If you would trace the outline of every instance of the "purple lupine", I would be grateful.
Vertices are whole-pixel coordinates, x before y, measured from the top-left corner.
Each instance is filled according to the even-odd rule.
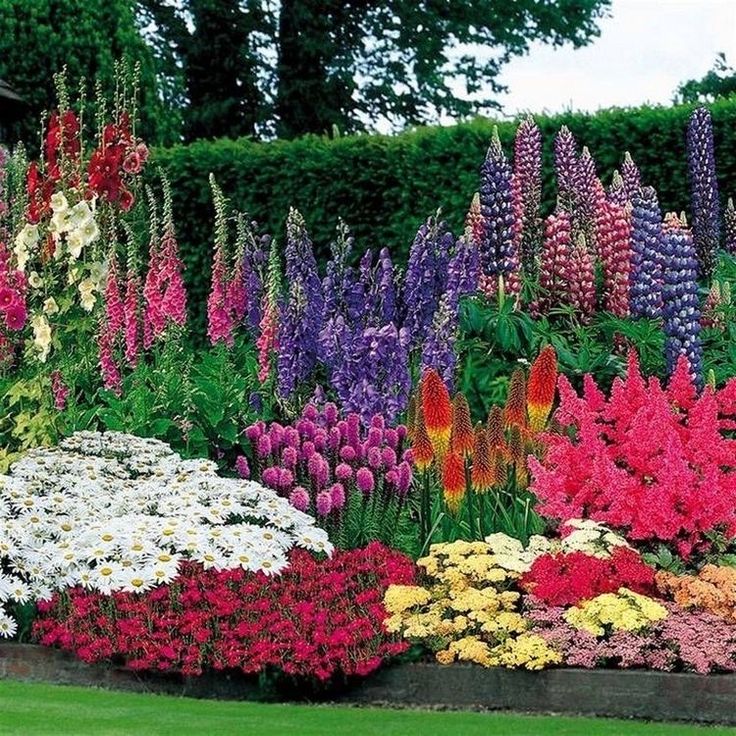
[[[441,295],[445,290],[446,283],[448,254],[454,239],[444,222],[438,222],[436,218],[429,218],[420,228],[413,242],[410,252],[402,289],[402,327],[407,330],[413,346],[422,344],[430,326]]]
[[[595,161],[586,145],[579,156],[575,183],[576,189],[575,199],[577,204],[577,209],[572,213],[576,228],[576,235],[583,233],[591,250],[595,252],[597,247],[595,241],[595,216],[600,202],[605,196],[603,189],[597,174]]]
[[[312,245],[303,218],[296,210],[291,209],[287,221],[287,233],[285,253],[286,267],[285,271],[288,288],[288,297],[282,307],[279,329],[278,362],[278,388],[281,398],[289,398],[300,384],[308,379],[316,366],[317,359],[318,337],[323,324],[324,306],[321,282],[319,278]]]
[[[688,170],[691,196],[692,230],[699,261],[699,275],[711,276],[715,266],[716,256],[720,241],[719,198],[716,176],[712,121],[710,111],[703,107],[699,107],[692,114],[688,123],[687,144]]]
[[[625,207],[630,202],[626,189],[624,181],[618,170],[615,170],[612,176],[612,180],[606,194],[608,201],[621,207]]]
[[[531,116],[527,116],[519,125],[516,132],[514,158],[514,177],[518,187],[521,205],[521,217],[520,252],[522,268],[528,273],[536,273],[536,260],[542,237],[542,221],[540,215],[540,209],[542,185],[541,131]]]
[[[576,195],[577,191],[578,157],[576,140],[567,126],[562,126],[555,138],[554,145],[554,160],[558,192],[558,202],[562,209],[573,214],[577,208]]]
[[[627,199],[631,201],[633,197],[641,188],[641,178],[639,169],[628,151],[625,151],[624,158],[621,167],[621,175]]]
[[[661,213],[655,190],[651,187],[644,187],[635,193],[632,201],[631,228],[630,309],[632,316],[654,318],[661,316],[663,266]]]
[[[515,263],[514,254],[514,207],[512,187],[512,170],[502,148],[495,125],[491,141],[484,163],[481,168],[480,185],[480,203],[483,222],[482,238],[479,246],[481,270],[486,277],[509,274],[513,271]]]
[[[663,292],[663,328],[665,335],[665,355],[668,374],[672,376],[681,354],[687,358],[692,378],[698,387],[703,386],[702,345],[700,337],[701,323],[701,312],[698,291],[698,260],[693,238],[689,228],[673,213],[666,217],[663,229],[663,252],[665,261]]]
[[[736,255],[736,210],[732,198],[729,198],[724,213],[724,244],[726,251],[732,255]]]
[[[452,304],[453,296],[449,291],[442,297],[429,332],[422,347],[420,375],[427,369],[432,368],[439,374],[451,393],[454,389],[454,378],[457,361],[455,349],[458,327],[457,306]]]

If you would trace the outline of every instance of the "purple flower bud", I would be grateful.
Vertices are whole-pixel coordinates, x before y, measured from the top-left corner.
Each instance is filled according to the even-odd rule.
[[[367,458],[368,464],[371,468],[375,469],[379,469],[382,464],[382,455],[381,450],[377,447],[370,447],[367,452]]]
[[[301,440],[299,433],[295,428],[291,427],[287,427],[285,430],[284,437],[285,444],[297,450],[300,446]]]
[[[334,403],[327,403],[324,407],[323,411],[323,415],[329,427],[333,426],[337,423],[339,414],[337,407]]]
[[[298,455],[297,450],[292,447],[288,446],[283,449],[282,454],[282,465],[288,468],[293,470],[296,466],[298,459]]]
[[[292,506],[301,511],[306,512],[310,504],[310,498],[308,492],[304,487],[299,486],[294,488],[289,496],[289,500]]]
[[[302,418],[297,421],[295,426],[301,437],[310,439],[313,437],[316,426],[312,421]]]
[[[294,475],[291,470],[282,467],[279,471],[278,485],[282,490],[288,488],[293,485],[294,481]]]
[[[308,464],[308,470],[310,477],[317,487],[322,488],[326,486],[329,479],[329,466],[325,459],[320,454],[315,452],[309,459]]]
[[[348,443],[355,448],[360,442],[360,418],[358,414],[352,413],[347,418],[347,437]]]
[[[387,483],[394,487],[398,486],[399,478],[398,471],[394,469],[387,471],[385,478]]]
[[[302,414],[303,417],[311,422],[315,422],[319,416],[319,412],[317,408],[312,404],[307,404]]]
[[[302,459],[307,461],[315,454],[316,450],[313,442],[309,441],[305,441],[302,446],[301,453]]]
[[[392,428],[388,428],[384,430],[383,437],[383,442],[392,448],[396,449],[398,446],[399,438],[399,434],[397,430]]]
[[[273,452],[278,452],[284,441],[284,429],[282,425],[276,422],[273,422],[270,427],[269,432]]]
[[[382,444],[383,436],[383,431],[380,429],[375,427],[371,427],[368,432],[367,443],[368,447],[378,447]]]
[[[373,473],[367,467],[361,467],[356,473],[356,484],[359,490],[366,495],[371,493],[374,490],[375,484]]]
[[[356,450],[351,445],[345,445],[340,450],[340,457],[343,461],[348,462],[353,462],[356,457]]]
[[[385,426],[385,422],[383,416],[379,414],[375,414],[371,419],[370,426],[378,429],[383,430]]]
[[[344,507],[346,498],[344,486],[339,482],[332,485],[330,489],[331,502],[333,510],[338,510]]]
[[[263,470],[262,475],[262,482],[267,486],[275,489],[279,486],[280,474],[280,469],[276,467],[268,467]]]
[[[330,428],[328,438],[328,445],[330,450],[334,452],[338,449],[341,443],[341,435],[339,429],[334,426]]]
[[[252,441],[254,444],[263,433],[263,427],[261,422],[259,422],[254,424],[247,427],[245,431],[246,436],[251,443]]]
[[[313,440],[316,451],[322,452],[326,449],[327,445],[327,435],[326,431],[322,428],[318,428],[314,434]]]
[[[384,447],[381,451],[382,462],[387,468],[391,468],[396,465],[397,461],[396,453],[394,449],[390,447]]]
[[[267,435],[261,435],[257,441],[257,452],[260,458],[266,457],[271,454],[271,438]]]
[[[332,508],[332,498],[329,491],[322,491],[316,495],[316,508],[318,516],[327,516],[330,512]]]
[[[337,428],[340,432],[341,438],[345,439],[348,434],[348,426],[346,420],[342,420],[337,423]]]
[[[236,460],[235,467],[236,471],[241,479],[246,479],[250,478],[250,470],[248,462],[247,457],[243,455],[239,455]]]
[[[351,479],[353,475],[353,471],[351,467],[345,463],[341,463],[336,466],[335,472],[335,476],[337,480],[343,482],[347,481]]]

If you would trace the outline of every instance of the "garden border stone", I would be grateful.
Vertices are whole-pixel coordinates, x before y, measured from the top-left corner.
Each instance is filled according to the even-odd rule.
[[[736,724],[736,674],[704,675],[633,670],[550,669],[539,672],[498,668],[483,669],[475,665],[457,664],[448,667],[433,663],[412,663],[390,666],[338,693],[331,693],[328,699],[344,704],[482,710],[506,710],[535,713],[552,713],[708,723]],[[137,672],[113,665],[85,664],[67,652],[30,644],[0,643],[0,679],[8,679],[88,686],[200,698],[253,699],[259,695],[255,680],[229,673],[210,673],[197,677]]]

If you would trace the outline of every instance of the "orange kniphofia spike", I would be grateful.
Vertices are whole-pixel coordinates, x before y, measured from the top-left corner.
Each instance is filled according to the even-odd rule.
[[[441,378],[432,368],[424,373],[421,384],[421,400],[425,426],[435,454],[438,460],[442,460],[449,447],[452,427],[452,405],[448,390]]]
[[[432,463],[434,458],[434,454],[431,442],[428,435],[421,405],[418,401],[415,410],[415,416],[412,445],[414,463],[417,469],[421,471],[426,470]]]
[[[487,431],[483,425],[479,423],[475,428],[474,437],[474,447],[472,459],[471,480],[472,487],[475,492],[480,494],[485,493],[491,489],[495,482],[495,463],[493,459],[488,437]]]
[[[444,498],[449,511],[454,515],[459,511],[460,505],[466,493],[466,484],[464,463],[460,454],[450,449],[445,458],[442,477]]]
[[[503,412],[503,416],[504,424],[507,428],[512,426],[525,427],[527,423],[526,392],[526,380],[524,372],[520,367],[513,372],[510,383],[506,402]]]
[[[527,387],[527,405],[530,428],[536,432],[541,431],[545,426],[549,417],[555,397],[557,377],[557,361],[554,348],[548,345],[541,352],[531,367]]]
[[[468,403],[465,397],[462,393],[458,393],[453,400],[453,422],[451,440],[452,449],[463,457],[467,457],[472,453],[474,438],[473,430]]]

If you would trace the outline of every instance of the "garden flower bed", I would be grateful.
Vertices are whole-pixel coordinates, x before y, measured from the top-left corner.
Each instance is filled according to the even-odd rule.
[[[111,120],[101,120],[93,143],[62,82],[59,109],[49,118],[40,159],[29,161],[21,148],[1,160],[0,239],[0,394],[8,411],[0,419],[0,631],[2,676],[74,679],[231,697],[262,693],[264,683],[280,695],[479,708],[511,708],[731,722],[727,704],[736,689],[736,371],[731,283],[736,275],[736,209],[719,207],[710,117],[703,107],[693,113],[687,133],[692,212],[665,215],[628,154],[606,189],[591,154],[564,127],[554,141],[559,207],[542,218],[539,130],[530,118],[520,124],[512,163],[494,134],[459,238],[436,215],[421,225],[403,269],[385,248],[353,260],[354,240],[342,221],[321,274],[306,224],[296,209],[288,212],[283,246],[235,208],[214,178],[211,289],[206,298],[186,291],[167,177],[146,172],[147,148],[135,133],[133,87],[122,83]],[[206,315],[207,337],[190,328],[193,311]]]

